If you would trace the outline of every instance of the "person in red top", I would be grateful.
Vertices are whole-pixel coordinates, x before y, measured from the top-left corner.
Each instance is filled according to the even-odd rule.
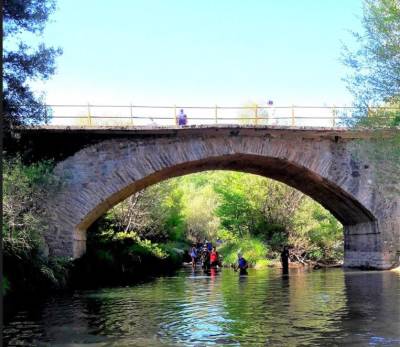
[[[215,247],[213,247],[211,252],[210,255],[210,266],[213,267],[217,267],[215,266],[219,265],[219,257],[218,252],[217,252]]]

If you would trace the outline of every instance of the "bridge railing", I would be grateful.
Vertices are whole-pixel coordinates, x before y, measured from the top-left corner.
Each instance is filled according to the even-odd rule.
[[[45,106],[48,116],[45,123],[50,125],[81,126],[164,126],[169,127],[178,125],[178,118],[181,108],[187,116],[187,125],[221,125],[225,124],[290,126],[295,127],[299,126],[316,127],[344,127],[356,124],[368,126],[368,119],[373,119],[375,125],[387,126],[400,118],[400,108],[390,107],[379,107],[363,109],[347,106],[279,106],[266,105],[234,106],[178,106],[118,105],[49,105]]]

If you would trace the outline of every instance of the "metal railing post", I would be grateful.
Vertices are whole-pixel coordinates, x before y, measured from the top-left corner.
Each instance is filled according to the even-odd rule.
[[[332,127],[335,127],[336,123],[336,116],[337,112],[335,104],[333,107],[332,116]]]
[[[45,107],[45,124],[48,125],[48,118],[47,105],[43,106]]]
[[[258,125],[258,107],[256,103],[255,108],[255,125]]]
[[[291,112],[291,126],[293,126],[294,128],[295,124],[295,118],[294,105],[292,105]]]
[[[131,102],[130,107],[130,111],[131,125],[134,125],[133,116],[133,106]]]
[[[176,105],[174,105],[174,115],[175,125],[178,126],[177,111]]]
[[[215,105],[215,124],[218,124],[218,107],[219,106]]]
[[[88,102],[88,125],[90,126],[92,125],[91,112],[90,108],[90,104]]]

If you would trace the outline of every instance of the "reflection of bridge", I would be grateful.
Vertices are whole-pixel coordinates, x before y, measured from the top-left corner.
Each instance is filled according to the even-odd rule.
[[[400,203],[398,165],[387,158],[376,159],[370,154],[389,139],[399,134],[398,130],[387,130],[379,134],[387,140],[375,141],[373,131],[353,131],[342,129],[273,128],[264,126],[204,126],[189,128],[136,128],[132,127],[106,128],[66,128],[48,127],[20,130],[18,147],[32,158],[53,157],[58,161],[55,171],[65,182],[61,190],[47,199],[50,228],[46,238],[50,246],[50,253],[61,256],[78,257],[85,252],[86,230],[92,223],[109,209],[138,190],[171,177],[207,170],[235,170],[258,174],[281,181],[303,192],[313,198],[334,214],[345,227],[345,265],[370,267],[385,269],[399,264],[400,244]]]

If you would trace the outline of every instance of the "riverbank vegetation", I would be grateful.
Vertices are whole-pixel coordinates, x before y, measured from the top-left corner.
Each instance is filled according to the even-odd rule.
[[[132,233],[138,238],[153,243],[158,247],[166,242],[177,242],[184,247],[186,254],[190,243],[201,242],[205,239],[210,240],[215,244],[216,240],[220,241],[219,251],[223,258],[224,265],[230,265],[236,262],[238,252],[242,253],[252,266],[261,267],[278,262],[283,245],[291,245],[292,261],[306,262],[307,260],[325,262],[339,262],[343,256],[343,230],[341,225],[330,213],[317,203],[300,192],[278,182],[259,176],[236,172],[214,171],[189,175],[162,182],[137,193],[111,210],[89,231],[88,235],[115,235],[119,233]],[[92,241],[88,240],[89,249]]]
[[[175,196],[168,184],[150,189],[152,194],[145,195],[142,191],[127,199],[131,210],[125,211],[125,204],[119,205],[94,225],[88,234],[88,253],[76,261],[55,257],[50,257],[44,236],[47,229],[47,222],[41,207],[46,198],[46,194],[51,194],[63,184],[52,175],[54,164],[50,161],[44,161],[29,165],[23,163],[19,157],[6,157],[3,161],[3,226],[2,230],[4,270],[2,280],[2,294],[40,293],[58,289],[131,283],[148,276],[165,273],[177,268],[182,264],[184,253],[182,249],[188,248],[184,238],[183,224],[179,212],[179,196]],[[163,208],[146,210],[155,200],[147,200],[150,196],[163,204]],[[140,208],[135,208],[137,203]]]
[[[157,185],[136,193],[120,204],[115,207],[99,220],[88,230],[87,251],[83,257],[75,261],[72,281],[75,286],[82,287],[118,284],[127,284],[147,277],[171,272],[180,266],[187,255],[185,251],[189,246],[185,238],[185,234],[183,217],[180,211],[182,207],[181,192],[175,188],[177,182],[169,181],[161,185]]]
[[[69,266],[67,259],[52,258],[48,257],[44,234],[46,230],[46,223],[39,204],[45,199],[45,193],[58,188],[61,183],[52,175],[53,163],[49,161],[45,161],[30,165],[24,165],[19,157],[15,158],[4,158],[3,163],[3,224],[2,228],[4,272],[3,277],[3,293],[14,292],[21,290],[28,292],[36,292],[44,288],[60,288],[65,286]]]

